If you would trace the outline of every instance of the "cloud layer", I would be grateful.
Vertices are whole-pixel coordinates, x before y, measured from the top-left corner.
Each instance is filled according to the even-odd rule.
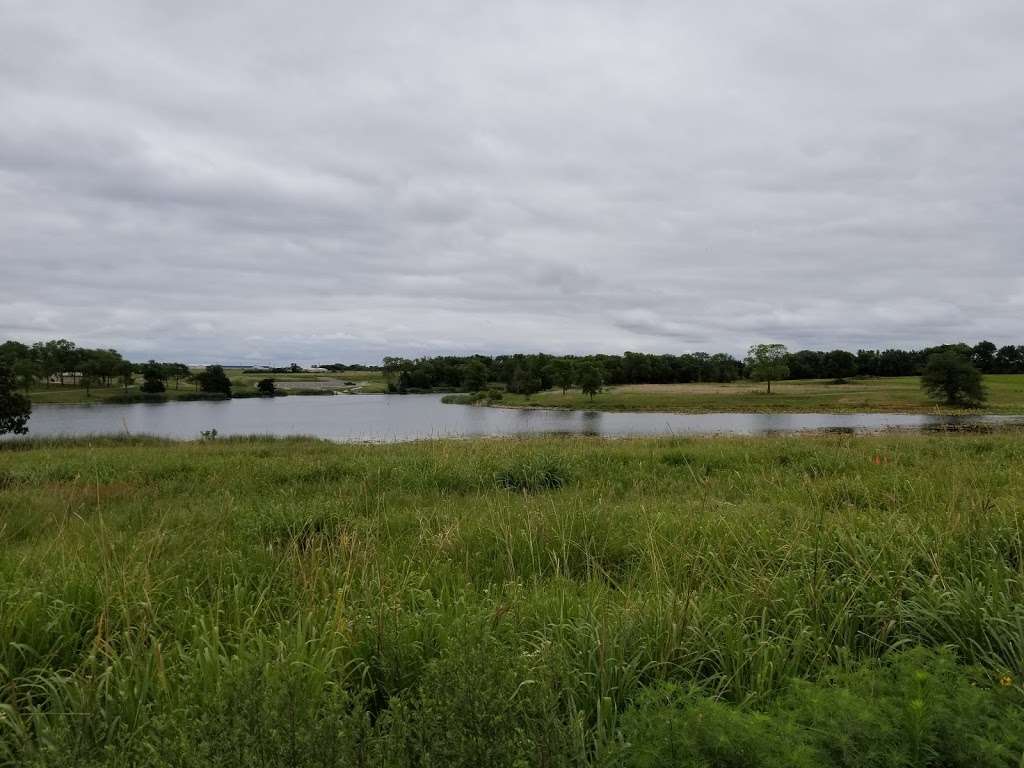
[[[816,348],[927,344],[958,339],[1024,343],[1024,7],[1013,0],[738,3],[619,2],[145,3],[0,1],[0,294],[0,336],[27,340],[63,336],[144,356],[230,361],[374,361],[387,353],[743,350],[750,343],[769,340]]]

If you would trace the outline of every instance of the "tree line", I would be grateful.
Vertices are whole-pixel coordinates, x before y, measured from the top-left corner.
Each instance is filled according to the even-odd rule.
[[[168,383],[173,381],[176,389],[184,382],[191,384],[199,391],[231,396],[231,383],[221,366],[208,366],[202,371],[194,373],[188,365],[180,362],[160,362],[153,360],[141,363],[130,362],[114,349],[80,347],[66,338],[37,342],[31,345],[12,340],[0,344],[0,366],[6,370],[9,383],[28,391],[42,382],[48,387],[51,383],[62,385],[70,384],[86,388],[121,386],[125,391],[136,382],[136,376],[141,378],[140,391],[148,395],[157,395],[166,391]]]
[[[401,392],[440,389],[478,391],[494,383],[504,384],[509,392],[527,394],[552,388],[567,389],[579,385],[581,378],[592,380],[591,371],[596,371],[602,385],[714,382],[721,383],[742,379],[763,377],[764,364],[748,357],[742,361],[726,353],[651,354],[626,351],[623,355],[555,356],[541,353],[492,356],[479,355],[426,357],[415,359],[385,356],[382,367],[390,391]],[[1024,346],[1006,346],[999,348],[987,340],[972,346],[961,343],[913,350],[893,349],[878,350],[786,351],[784,347],[773,365],[785,374],[773,378],[804,379],[842,379],[854,377],[920,376],[932,356],[949,352],[962,357],[983,373],[1024,373]]]

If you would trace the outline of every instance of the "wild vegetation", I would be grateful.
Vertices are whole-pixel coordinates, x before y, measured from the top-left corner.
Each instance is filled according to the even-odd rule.
[[[1019,434],[777,437],[752,439],[445,441],[390,445],[340,445],[303,439],[206,440],[185,445],[148,439],[0,443],[0,764],[14,766],[754,766],[1019,766],[1024,749],[1024,444]]]

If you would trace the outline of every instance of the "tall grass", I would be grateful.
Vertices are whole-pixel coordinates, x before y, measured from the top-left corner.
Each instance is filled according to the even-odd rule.
[[[339,445],[309,440],[236,439],[184,444],[133,438],[0,446],[0,764],[15,765],[933,765],[1018,765],[1024,745],[1024,520],[1024,445],[1017,434],[853,436],[611,441],[570,439],[444,441],[384,446]]]

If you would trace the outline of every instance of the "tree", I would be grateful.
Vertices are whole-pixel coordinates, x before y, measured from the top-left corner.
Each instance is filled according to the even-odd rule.
[[[857,371],[857,360],[856,356],[849,352],[844,350],[834,350],[825,354],[822,360],[824,377],[838,380],[856,375]]]
[[[128,360],[122,360],[118,367],[117,371],[119,380],[125,392],[127,392],[128,387],[134,382],[134,367]]]
[[[262,396],[269,396],[271,397],[277,394],[273,378],[265,378],[257,381],[256,388]]]
[[[992,372],[995,365],[995,361],[997,349],[995,344],[984,339],[972,348],[971,360],[975,367],[984,372]]]
[[[399,391],[402,387],[402,375],[410,370],[413,365],[412,361],[404,358],[396,357],[384,357],[382,363],[382,369],[387,387],[388,391]]]
[[[752,346],[745,361],[749,369],[751,378],[757,381],[767,381],[767,393],[771,394],[771,381],[785,379],[789,374],[789,369],[786,363],[788,356],[787,348],[782,344],[760,344]]]
[[[921,386],[932,399],[951,405],[957,405],[971,407],[983,405],[986,395],[981,372],[963,355],[951,351],[930,355],[921,376]]]
[[[174,389],[179,389],[181,380],[189,377],[191,372],[188,365],[181,363],[164,363],[165,371],[168,378],[173,378],[175,383]]]
[[[20,360],[30,359],[32,356],[32,350],[25,344],[12,340],[8,340],[0,345],[0,364],[6,364],[12,366]]]
[[[533,375],[526,367],[517,367],[514,371],[508,387],[511,392],[528,395],[541,391],[543,383],[540,377]]]
[[[157,394],[165,392],[166,388],[166,372],[163,366],[157,363],[153,360],[149,360],[142,368],[143,382],[140,389],[143,393],[152,394]]]
[[[16,391],[16,380],[10,367],[4,364],[0,364],[0,434],[8,433],[24,434],[28,431],[26,425],[31,415],[31,403],[28,397]]]
[[[581,390],[585,394],[593,401],[595,395],[599,393],[603,386],[603,379],[600,370],[594,365],[590,363],[586,363],[579,368],[577,380]]]
[[[38,364],[28,357],[24,357],[16,360],[9,366],[15,376],[27,393],[29,392],[36,379],[40,372]]]
[[[1007,345],[999,349],[995,358],[995,370],[1002,373],[1019,373],[1024,371],[1024,346],[1019,346]]]
[[[97,384],[100,380],[100,363],[93,360],[86,360],[80,367],[80,385],[86,389],[86,396],[89,397],[91,388]]]
[[[222,366],[218,365],[208,365],[201,373],[197,374],[200,390],[204,392],[215,393],[220,393],[230,397],[232,392],[232,385]]]
[[[482,390],[486,388],[488,381],[488,371],[486,365],[481,361],[477,359],[472,359],[463,366],[462,373],[462,386],[467,391],[473,392]]]
[[[65,373],[74,371],[78,361],[78,347],[72,342],[65,339],[46,341],[43,347],[43,353],[49,363],[54,374],[58,375],[60,383],[63,386]]]
[[[564,396],[568,389],[572,387],[575,382],[575,373],[573,363],[569,360],[556,360],[551,365],[551,377],[554,385],[562,390]]]

